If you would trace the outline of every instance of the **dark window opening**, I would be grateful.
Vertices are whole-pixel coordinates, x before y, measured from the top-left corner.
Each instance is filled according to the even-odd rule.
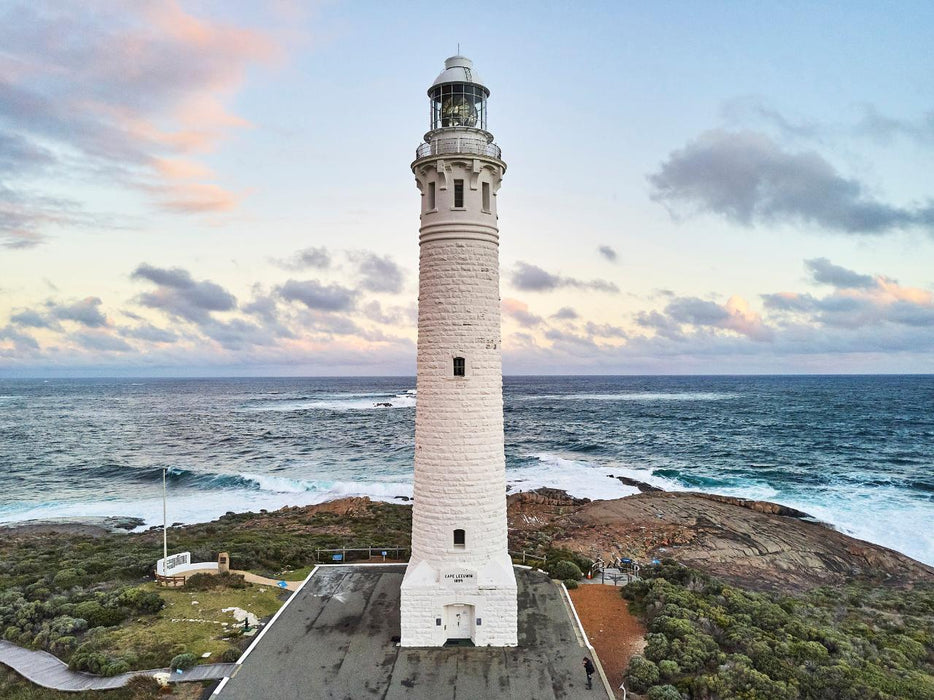
[[[461,529],[455,529],[453,532],[454,547],[465,548],[465,530]]]
[[[427,209],[430,211],[436,209],[435,194],[435,182],[428,183],[428,196]]]
[[[461,357],[455,357],[453,360],[453,372],[454,376],[465,377],[465,358]]]
[[[464,208],[464,181],[461,179],[454,179],[454,208]]]
[[[482,182],[482,208],[484,212],[489,212],[491,208],[490,193],[490,184],[486,182]]]

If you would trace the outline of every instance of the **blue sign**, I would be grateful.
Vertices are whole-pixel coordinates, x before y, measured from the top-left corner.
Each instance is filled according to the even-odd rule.
[[[385,557],[387,556],[387,551],[382,551],[382,556]]]
[[[282,580],[280,580],[276,585],[281,588],[287,588],[288,585],[286,581]]]
[[[332,556],[332,560],[335,561],[342,561],[344,555],[340,554],[335,554],[333,555]]]

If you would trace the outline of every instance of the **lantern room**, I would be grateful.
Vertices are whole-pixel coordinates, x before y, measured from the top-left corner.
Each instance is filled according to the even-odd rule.
[[[430,98],[431,112],[430,118],[431,130],[454,127],[463,127],[487,130],[487,102],[490,92],[482,83],[472,67],[472,61],[462,56],[454,56],[445,60],[445,68],[435,81],[428,92]]]

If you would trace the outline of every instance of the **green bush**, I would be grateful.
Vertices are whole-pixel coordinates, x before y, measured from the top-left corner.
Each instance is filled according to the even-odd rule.
[[[186,670],[191,668],[197,663],[197,658],[194,654],[188,653],[184,653],[173,657],[170,663],[170,667],[173,671],[178,669],[181,670]]]
[[[573,579],[567,579],[563,581],[563,583],[567,589],[571,590],[575,589],[579,587],[578,581]]]
[[[657,662],[657,665],[660,673],[660,677],[664,680],[669,680],[674,678],[679,674],[681,670],[678,664],[674,661],[668,659],[664,659]]]
[[[229,647],[222,653],[221,657],[221,661],[225,663],[231,663],[235,662],[239,659],[241,655],[241,651],[234,647]]]
[[[83,571],[71,568],[65,568],[58,571],[53,578],[53,582],[56,587],[62,590],[66,590],[75,587],[81,583],[85,575]]]
[[[581,579],[583,575],[581,569],[574,562],[564,560],[555,562],[550,568],[549,573],[550,577],[554,579],[565,580],[571,579],[576,581]]]
[[[630,661],[628,668],[625,674],[628,688],[636,693],[645,693],[648,689],[659,681],[660,677],[659,670],[655,663],[640,656],[634,656]]]
[[[677,689],[677,688],[671,685],[657,685],[650,688],[646,695],[647,700],[682,700],[682,695]]]

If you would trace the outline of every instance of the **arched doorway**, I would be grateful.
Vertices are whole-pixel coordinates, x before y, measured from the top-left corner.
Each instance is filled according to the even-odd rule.
[[[444,629],[447,642],[456,644],[472,640],[474,635],[474,606],[466,604],[452,604],[444,606]]]

